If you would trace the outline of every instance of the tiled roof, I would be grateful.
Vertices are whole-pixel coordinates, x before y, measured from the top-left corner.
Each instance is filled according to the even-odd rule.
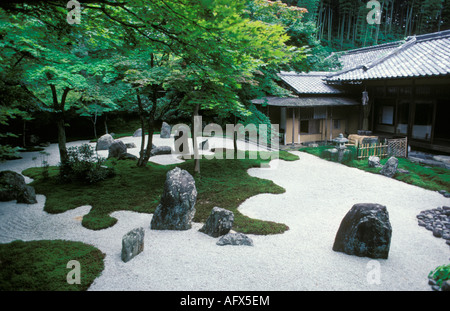
[[[342,66],[341,71],[352,69],[358,66],[364,65],[373,61],[381,58],[387,55],[396,49],[405,42],[401,41],[398,41],[396,42],[390,43],[369,47],[340,52],[334,53],[337,57]]]
[[[289,85],[297,94],[339,94],[343,92],[335,87],[334,87],[327,84],[324,80],[330,72],[316,72],[306,73],[284,72],[277,74],[285,84]]]
[[[358,101],[352,99],[339,97],[289,97],[285,98],[277,97],[264,97],[266,98],[252,100],[252,103],[257,104],[262,104],[266,103],[270,106],[291,107],[307,107],[344,106],[361,105]]]
[[[329,75],[326,80],[329,82],[347,82],[377,79],[406,78],[417,77],[446,76],[450,76],[450,31],[444,31],[436,33],[422,35],[414,37],[408,37],[406,42],[393,49],[388,53],[382,57],[354,67],[345,69]],[[378,46],[372,47],[375,50]],[[351,57],[351,52],[347,57]]]

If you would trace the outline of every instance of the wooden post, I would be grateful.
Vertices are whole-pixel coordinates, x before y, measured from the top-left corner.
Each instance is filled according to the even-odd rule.
[[[294,137],[295,135],[295,108],[292,108],[292,121],[293,119],[292,124],[292,144],[294,147],[295,141]]]
[[[325,146],[328,142],[328,135],[327,137],[328,133],[327,127],[328,119],[328,107],[326,107],[326,111],[325,124]]]

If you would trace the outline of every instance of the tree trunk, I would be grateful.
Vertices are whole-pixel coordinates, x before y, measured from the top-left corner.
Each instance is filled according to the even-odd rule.
[[[237,145],[237,131],[233,131],[233,138],[234,154],[234,158],[237,159],[238,146]],[[234,129],[236,129],[237,122],[236,118],[237,119],[235,115],[234,118]]]
[[[137,96],[137,98],[138,110],[141,123],[141,133],[142,131],[141,140],[141,145],[140,149],[139,158],[137,164],[138,168],[144,166],[142,165],[144,157],[145,141],[145,120],[144,111],[140,95],[139,94],[139,90],[136,90]]]
[[[62,113],[58,113],[57,118],[58,141],[58,145],[60,156],[60,161],[61,163],[65,163],[68,159],[66,145],[65,124],[64,117]]]
[[[195,117],[199,115],[199,104],[196,104],[194,108],[194,109],[192,117],[192,128],[191,130],[193,143],[194,159],[194,174],[196,175],[200,175],[200,159],[199,155],[198,144],[195,127]]]
[[[57,122],[56,120],[57,125],[58,137],[58,145],[60,156],[60,162],[64,163],[68,160],[66,145],[65,122],[64,118],[65,102],[68,94],[70,90],[69,88],[64,89],[60,104],[58,102],[57,95],[55,86],[51,84],[50,87],[52,92],[53,102],[53,108],[56,113],[57,117]]]
[[[23,120],[23,132],[22,137],[23,147],[26,147],[26,122],[27,122],[24,118]]]
[[[104,121],[105,133],[108,134],[107,120],[107,116],[105,113],[104,117],[105,115]]]

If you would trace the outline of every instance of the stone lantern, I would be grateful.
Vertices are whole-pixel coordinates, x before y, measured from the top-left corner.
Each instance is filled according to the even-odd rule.
[[[348,143],[348,139],[344,137],[342,133],[340,133],[338,137],[333,140],[336,144],[336,148],[339,150],[346,149],[346,145],[344,144]]]
[[[348,143],[348,139],[344,137],[342,133],[332,141],[336,143],[336,148],[333,150],[337,150],[337,154],[338,162],[342,162],[343,159],[345,154],[350,152],[347,148],[345,144]]]

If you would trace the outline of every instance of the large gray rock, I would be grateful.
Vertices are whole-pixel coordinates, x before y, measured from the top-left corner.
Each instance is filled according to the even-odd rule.
[[[234,215],[231,211],[218,207],[214,207],[204,225],[200,230],[200,231],[213,237],[218,237],[227,234],[231,229],[233,225],[234,221]]]
[[[133,136],[134,137],[141,137],[142,135],[142,128],[137,129],[134,133]]]
[[[0,171],[0,201],[8,201],[15,200],[19,203],[33,204],[37,203],[35,192],[34,188],[26,184],[23,176],[15,172],[7,170],[8,171]]]
[[[127,262],[136,256],[144,250],[144,238],[145,234],[144,229],[141,227],[132,230],[122,237],[122,246],[121,257],[122,261]]]
[[[163,121],[160,134],[160,138],[170,138],[171,134],[171,127],[168,123],[164,122]]]
[[[177,167],[168,172],[164,186],[163,193],[159,204],[156,209],[151,222],[151,229],[160,230],[187,230],[191,228],[191,222],[195,212],[195,205],[197,196],[197,192],[194,178],[186,171]]]
[[[170,146],[160,146],[156,147],[156,145],[151,151],[151,156],[159,155],[170,154],[172,153],[172,150]]]
[[[364,257],[387,259],[388,257],[392,232],[392,228],[389,220],[389,216],[385,206],[377,204],[364,203],[362,204],[355,204],[343,219],[336,235],[333,247],[333,251],[343,252],[350,255],[354,255]]]
[[[380,173],[381,174],[387,177],[391,178],[396,174],[398,166],[398,159],[394,157],[390,157],[384,166]]]
[[[105,134],[98,139],[96,147],[96,150],[109,150],[110,145],[113,143],[114,139],[110,134]]]
[[[109,158],[113,158],[111,157],[120,158],[127,153],[127,148],[124,142],[119,140],[114,140],[109,147],[108,159]]]
[[[216,244],[220,246],[231,245],[240,245],[253,246],[253,241],[247,236],[241,233],[228,233],[220,238],[218,242]]]

